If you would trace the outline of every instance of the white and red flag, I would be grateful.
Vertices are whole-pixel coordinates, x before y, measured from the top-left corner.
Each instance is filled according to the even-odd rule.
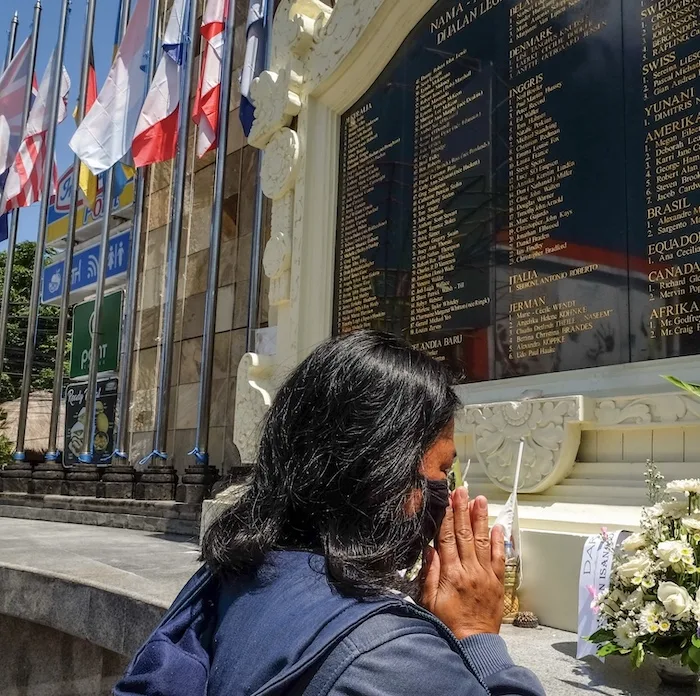
[[[147,48],[149,28],[150,0],[138,0],[106,80],[95,101],[71,139],[69,146],[94,175],[98,175],[112,167],[126,155],[131,145],[142,105],[147,83]]]
[[[139,167],[174,159],[176,151],[180,105],[180,87],[190,41],[188,37],[187,23],[189,0],[174,0],[162,43],[163,53],[137,123],[136,129],[132,145],[132,153],[134,164]]]
[[[45,162],[47,155],[47,134],[52,122],[52,114],[49,107],[49,103],[55,56],[53,53],[40,84],[29,115],[21,144],[8,172],[0,205],[0,213],[5,213],[17,208],[29,206],[40,199],[44,183]],[[56,123],[62,122],[66,116],[70,79],[64,66],[61,73],[60,96]],[[54,190],[58,178],[56,168],[54,163]]]
[[[225,29],[229,4],[228,0],[209,0],[202,18],[201,36],[206,44],[202,52],[200,77],[194,104],[192,118],[199,128],[197,144],[197,156],[201,157],[216,147],[219,122],[219,108]]]

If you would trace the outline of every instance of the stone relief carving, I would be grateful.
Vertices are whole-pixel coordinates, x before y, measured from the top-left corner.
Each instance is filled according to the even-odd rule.
[[[290,300],[290,274],[292,251],[292,245],[291,234],[293,222],[294,197],[291,191],[282,198],[274,202],[272,213],[272,224],[271,237],[266,246],[263,257],[263,267],[266,275],[271,281],[269,294],[270,304],[275,307]]]
[[[300,155],[300,143],[298,134],[294,131],[285,127],[274,135],[265,149],[263,156],[261,170],[261,183],[264,195],[273,200],[278,200],[287,194],[294,186],[298,170]]]
[[[358,38],[374,16],[381,5],[383,0],[339,0],[325,26],[318,31],[317,42],[307,59],[305,69],[305,82],[312,88],[323,80],[325,76],[333,72],[354,46]]]
[[[476,451],[487,475],[494,484],[505,490],[512,490],[520,442],[525,441],[519,488],[521,492],[541,492],[558,483],[566,477],[573,467],[580,442],[583,397],[567,397],[559,399],[547,399],[473,406],[466,407],[461,423],[462,427],[471,426],[474,434]]]
[[[265,71],[251,84],[251,97],[255,106],[255,119],[249,137],[250,144],[259,149],[264,149],[277,131],[291,124],[292,119],[300,113],[302,105],[300,94],[301,78],[288,68],[281,68],[279,72]]]
[[[700,422],[700,402],[691,397],[680,394],[665,394],[631,398],[629,397],[613,399],[599,400],[596,405],[595,412],[596,423],[601,426],[628,425],[640,425],[669,424],[689,422]]]
[[[259,429],[271,402],[274,391],[273,381],[274,365],[269,356],[258,355],[253,353],[247,353],[242,358],[238,368],[237,377],[236,400],[236,414],[233,439],[239,451],[242,462],[248,464],[254,462],[259,442]]]

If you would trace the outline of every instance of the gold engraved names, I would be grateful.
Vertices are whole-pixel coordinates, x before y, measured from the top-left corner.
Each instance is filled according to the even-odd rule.
[[[375,128],[378,119],[372,116],[372,106],[368,104],[347,118],[345,125],[344,189],[341,194],[339,231],[338,332],[343,333],[371,327],[373,323],[384,319],[385,314],[374,291],[374,285],[380,273],[373,262],[366,255],[379,247],[379,235],[389,222],[381,217],[380,207],[368,202],[368,196],[387,179],[376,164],[400,143],[398,138],[380,146]]]
[[[477,126],[489,117],[489,99],[479,82],[477,69],[464,69],[460,62],[466,55],[466,50],[452,56],[415,82],[415,129],[414,133],[412,259],[410,331],[413,336],[445,330],[447,324],[462,312],[490,303],[489,297],[467,300],[459,296],[465,285],[463,281],[455,279],[461,234],[457,212],[450,205],[466,178],[487,167],[490,144],[488,140],[456,149],[447,149],[447,142],[451,135]]]
[[[557,123],[545,112],[548,96],[562,89],[562,82],[547,85],[543,74],[539,74],[511,89],[509,110],[511,126],[510,149],[511,195],[509,229],[509,264],[514,265],[566,248],[566,243],[552,245],[548,243],[552,232],[558,229],[562,220],[571,217],[573,210],[566,208],[564,198],[560,191],[563,181],[574,173],[575,164],[572,160],[563,162],[551,156],[551,147],[560,141],[561,131]]]
[[[549,303],[545,294],[526,300],[512,302],[509,309],[509,324],[511,340],[511,359],[520,360],[555,353],[558,346],[564,343],[571,334],[580,334],[593,330],[597,321],[610,318],[615,310],[611,309],[592,311],[587,307],[580,305],[575,299],[553,303]]]

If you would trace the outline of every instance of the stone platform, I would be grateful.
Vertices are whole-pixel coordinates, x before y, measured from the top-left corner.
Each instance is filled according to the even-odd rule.
[[[0,518],[0,613],[46,626],[88,641],[121,655],[130,656],[148,635],[182,586],[198,567],[198,547],[185,537],[118,529],[7,518]]]
[[[7,517],[54,522],[63,522],[183,535],[195,539],[199,537],[200,505],[170,501],[119,499],[56,495],[37,495],[24,493],[0,492],[0,517]]]

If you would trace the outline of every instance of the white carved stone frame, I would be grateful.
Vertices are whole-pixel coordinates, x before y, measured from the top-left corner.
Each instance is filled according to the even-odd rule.
[[[468,406],[458,424],[458,430],[462,432],[472,432],[475,450],[480,462],[490,481],[503,490],[512,491],[520,446],[523,442],[523,455],[518,490],[523,493],[540,493],[559,483],[567,477],[574,465],[581,440],[582,423],[591,420],[593,408],[590,401],[580,395],[555,399],[541,399]]]

